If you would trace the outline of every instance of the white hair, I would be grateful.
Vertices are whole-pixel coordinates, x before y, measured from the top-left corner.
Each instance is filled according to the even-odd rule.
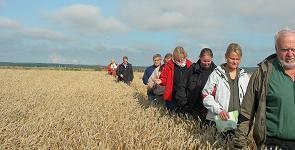
[[[274,37],[275,43],[277,46],[277,42],[280,36],[282,35],[289,34],[290,33],[295,34],[295,30],[288,27],[286,27],[280,30],[281,31],[276,32]]]

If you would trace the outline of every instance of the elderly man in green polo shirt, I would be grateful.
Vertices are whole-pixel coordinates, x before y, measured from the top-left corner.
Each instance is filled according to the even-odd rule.
[[[275,34],[275,45],[276,53],[268,57],[262,62],[259,64],[259,68],[257,70],[251,77],[245,97],[241,107],[241,111],[239,116],[238,127],[234,139],[234,147],[240,149],[247,147],[248,135],[251,130],[253,123],[253,136],[258,149],[295,149],[295,81],[294,83],[295,75],[295,30],[291,29],[283,29]]]

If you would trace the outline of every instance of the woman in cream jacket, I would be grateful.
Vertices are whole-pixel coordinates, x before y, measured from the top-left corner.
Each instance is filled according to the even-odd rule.
[[[227,120],[229,117],[228,112],[236,110],[239,110],[243,100],[247,87],[249,81],[249,77],[245,71],[239,67],[242,55],[242,51],[240,46],[235,43],[231,43],[228,47],[225,55],[226,63],[219,66],[211,73],[207,82],[202,92],[204,106],[208,109],[208,113],[206,117],[207,120],[214,121],[214,116],[219,115],[222,120]]]

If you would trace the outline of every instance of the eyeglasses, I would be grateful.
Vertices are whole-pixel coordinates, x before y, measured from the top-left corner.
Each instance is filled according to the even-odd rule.
[[[295,52],[295,49],[293,48],[281,48],[280,50],[285,52],[290,51]]]

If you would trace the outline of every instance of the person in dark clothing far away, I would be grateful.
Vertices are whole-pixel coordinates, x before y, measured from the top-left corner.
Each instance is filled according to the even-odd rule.
[[[155,54],[153,57],[153,65],[150,66],[145,69],[142,79],[143,83],[146,85],[148,84],[148,80],[154,71],[157,67],[161,66],[161,62],[162,58],[160,54]],[[153,91],[154,90],[148,89],[147,91],[148,99],[151,103],[156,100],[156,96]]]
[[[128,57],[124,56],[123,59],[123,63],[118,66],[117,71],[118,81],[121,81],[129,85],[130,85],[133,80],[134,76],[133,73],[132,64],[128,63]]]
[[[208,110],[204,107],[202,99],[202,91],[207,81],[209,76],[216,67],[216,66],[212,60],[213,58],[213,54],[211,49],[209,48],[203,48],[200,53],[199,58],[199,60],[195,63],[193,63],[189,70],[189,76],[187,88],[188,88],[188,104],[187,108],[186,113],[194,117],[195,118],[200,117],[201,121],[205,121],[206,115]]]
[[[176,112],[181,112],[184,107],[188,102],[187,98],[187,94],[186,87],[188,79],[188,70],[192,63],[188,58],[187,60],[187,54],[184,49],[183,47],[177,46],[174,50],[172,60],[169,60],[165,65],[160,75],[159,79],[156,80],[156,83],[166,87],[163,95],[163,99],[166,101],[166,105],[167,109]]]
[[[234,145],[236,149],[246,149],[249,144],[248,136],[253,127],[253,137],[257,147],[257,149],[272,149],[295,150],[295,112],[294,114],[295,106],[295,33],[294,29],[285,28],[275,34],[275,47],[276,53],[269,56],[263,61],[258,64],[258,68],[251,77],[245,97],[241,107],[241,111],[238,120],[239,127],[238,125],[234,139]]]

